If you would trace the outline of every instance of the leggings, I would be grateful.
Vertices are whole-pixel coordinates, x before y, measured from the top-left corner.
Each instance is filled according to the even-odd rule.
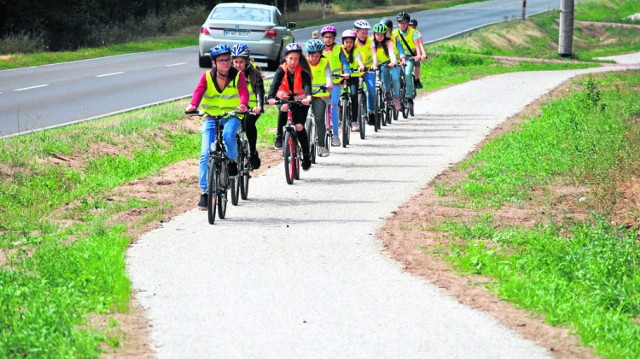
[[[257,150],[256,146],[257,140],[257,132],[256,123],[260,116],[261,115],[247,114],[244,119],[243,123],[250,149],[250,152],[253,153]]]
[[[325,147],[326,122],[325,116],[327,104],[327,97],[314,97],[312,103],[311,107],[315,118],[316,124],[316,131],[318,138],[318,143],[320,147]]]
[[[309,155],[309,141],[307,133],[304,127],[309,106],[298,106],[294,105],[290,108],[293,113],[293,123],[296,125],[302,125],[302,130],[297,132],[298,139],[301,145],[304,157]],[[278,119],[277,136],[282,137],[283,135],[283,128],[287,123],[288,113],[283,111],[279,111]]]

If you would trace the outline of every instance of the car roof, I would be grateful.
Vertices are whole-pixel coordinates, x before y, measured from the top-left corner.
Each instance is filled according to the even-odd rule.
[[[258,8],[270,10],[277,9],[276,7],[269,5],[250,3],[221,3],[215,6],[216,7],[245,7]]]

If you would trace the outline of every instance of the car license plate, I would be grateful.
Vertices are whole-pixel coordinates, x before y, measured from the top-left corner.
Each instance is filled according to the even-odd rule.
[[[225,29],[224,32],[224,36],[235,37],[248,37],[250,32],[247,30],[235,30]]]

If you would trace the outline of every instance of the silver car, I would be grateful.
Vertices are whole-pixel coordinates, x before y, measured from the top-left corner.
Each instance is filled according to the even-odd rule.
[[[274,6],[246,3],[222,3],[215,6],[201,28],[199,38],[199,67],[211,67],[211,61],[209,55],[210,49],[217,44],[226,44],[230,46],[239,43],[247,44],[250,48],[252,57],[259,62],[266,61],[268,69],[273,70],[283,61],[283,51],[287,44],[294,42],[294,37],[291,29],[295,27],[295,22],[286,23],[279,10]]]

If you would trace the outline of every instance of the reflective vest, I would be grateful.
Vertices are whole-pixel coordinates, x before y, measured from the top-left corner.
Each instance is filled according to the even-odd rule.
[[[334,45],[331,52],[327,52],[323,51],[324,57],[328,59],[331,69],[332,74],[342,74],[343,72],[342,62],[340,60],[340,46]],[[333,79],[333,84],[338,84],[342,81],[339,79]]]
[[[284,76],[282,80],[276,95],[278,98],[288,100],[292,95],[294,100],[303,100],[306,96],[304,89],[302,85],[302,66],[297,66],[294,73],[294,86],[293,91],[290,89],[287,77],[288,77],[288,71],[286,63],[280,65],[284,72]]]
[[[212,116],[216,116],[226,112],[230,112],[235,111],[240,104],[240,98],[237,86],[239,80],[240,72],[236,70],[236,75],[234,79],[229,82],[222,92],[218,92],[212,78],[211,71],[206,71],[206,77],[207,87],[200,104],[205,114]]]
[[[312,75],[312,89],[314,93],[323,85],[326,85],[325,69],[329,62],[325,57],[321,57],[317,65],[314,66],[309,63],[311,69]],[[331,92],[324,91],[313,95],[315,97],[329,97]]]
[[[353,53],[353,61],[349,62],[349,67],[352,69],[357,69],[358,69],[359,65],[356,59],[357,53],[355,48],[354,46]],[[358,72],[357,70],[353,71],[353,70],[351,72],[351,77],[359,77],[363,76],[364,72]],[[349,57],[343,45],[342,47],[341,45],[340,50],[344,55],[348,61]]]
[[[360,44],[358,39],[356,38],[354,42],[355,44],[355,54],[360,53],[362,54],[362,59],[364,64],[367,68],[372,66],[373,64],[373,59],[371,53],[370,47],[372,43],[372,39],[368,37],[367,38],[364,45]]]
[[[413,39],[414,33],[414,29],[408,26],[406,34],[401,35],[400,28],[393,30],[393,34],[397,36],[397,40],[403,48],[406,56],[413,56],[412,53],[416,54],[416,46]],[[409,45],[409,49],[406,47],[405,42]],[[402,38],[402,37],[404,37],[404,42]]]
[[[378,62],[378,64],[380,64],[391,61],[390,60],[390,57],[386,55],[384,47],[386,44],[383,45],[379,47],[376,47],[376,51]]]

